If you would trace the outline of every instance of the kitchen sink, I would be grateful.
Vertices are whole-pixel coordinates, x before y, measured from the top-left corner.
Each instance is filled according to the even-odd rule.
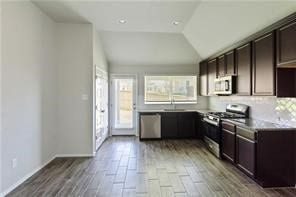
[[[172,112],[177,111],[188,111],[185,109],[164,109],[164,111],[174,111]]]

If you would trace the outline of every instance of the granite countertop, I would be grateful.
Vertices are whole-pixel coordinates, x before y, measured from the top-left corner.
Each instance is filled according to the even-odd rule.
[[[266,131],[267,130],[269,131],[281,129],[288,130],[295,130],[296,128],[285,125],[274,123],[266,121],[254,119],[248,118],[246,119],[224,119],[224,121],[227,121],[239,126],[254,130]]]
[[[172,110],[156,109],[140,109],[138,110],[137,111],[137,112],[142,113],[146,113],[161,112],[196,112],[204,114],[209,112],[213,112],[216,110],[204,109],[180,109]]]

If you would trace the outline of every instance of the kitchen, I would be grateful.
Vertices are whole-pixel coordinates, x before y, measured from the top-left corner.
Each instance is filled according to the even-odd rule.
[[[140,140],[193,138],[202,139],[210,151],[218,158],[227,160],[263,187],[294,187],[296,180],[296,130],[295,126],[296,110],[295,94],[296,78],[296,30],[295,13],[265,28],[210,57],[199,64],[200,71],[199,78],[199,92],[201,96],[207,96],[209,109],[200,110],[171,108],[162,110],[152,109],[139,110],[139,134]]]
[[[245,0],[241,1],[227,0],[153,0],[67,1],[18,0],[14,1],[2,0],[0,4],[1,33],[0,122],[0,196],[82,196],[86,197],[105,196],[160,196],[165,197],[182,196],[296,196],[296,2],[289,0]]]

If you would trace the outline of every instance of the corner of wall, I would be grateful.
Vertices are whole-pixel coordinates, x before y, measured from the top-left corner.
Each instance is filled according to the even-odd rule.
[[[2,162],[2,28],[2,1],[0,1],[0,197],[4,196],[2,194]]]

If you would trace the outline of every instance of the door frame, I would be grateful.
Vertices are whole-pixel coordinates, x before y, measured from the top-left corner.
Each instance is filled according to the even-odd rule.
[[[107,86],[108,94],[108,111],[109,109],[109,97],[110,99],[109,90],[109,79],[108,72],[104,70],[97,65],[94,65],[93,68],[93,89],[92,106],[92,110],[93,114],[92,123],[93,128],[92,131],[92,144],[93,156],[95,156],[97,151],[96,146],[96,109],[96,78],[97,72],[98,70],[106,75],[107,79],[107,83],[108,87]],[[108,113],[108,119],[107,132],[107,136],[105,140],[110,136],[110,130],[109,111]],[[99,146],[100,147],[103,143]]]
[[[117,74],[111,73],[110,75],[109,86],[110,90],[109,88],[110,102],[109,107],[110,123],[109,121],[110,127],[109,125],[110,136],[114,135],[113,134],[112,130],[114,126],[115,117],[114,106],[114,88],[113,80],[117,78],[127,78],[132,77],[134,80],[134,95],[135,99],[134,100],[135,108],[133,113],[134,113],[133,117],[134,121],[134,129],[133,133],[128,133],[130,132],[126,131],[130,129],[117,129],[120,130],[124,133],[120,134],[115,134],[115,136],[118,135],[129,135],[136,136],[137,134],[137,125],[138,127],[137,118],[138,114],[137,113],[138,93],[138,78],[137,74]]]

